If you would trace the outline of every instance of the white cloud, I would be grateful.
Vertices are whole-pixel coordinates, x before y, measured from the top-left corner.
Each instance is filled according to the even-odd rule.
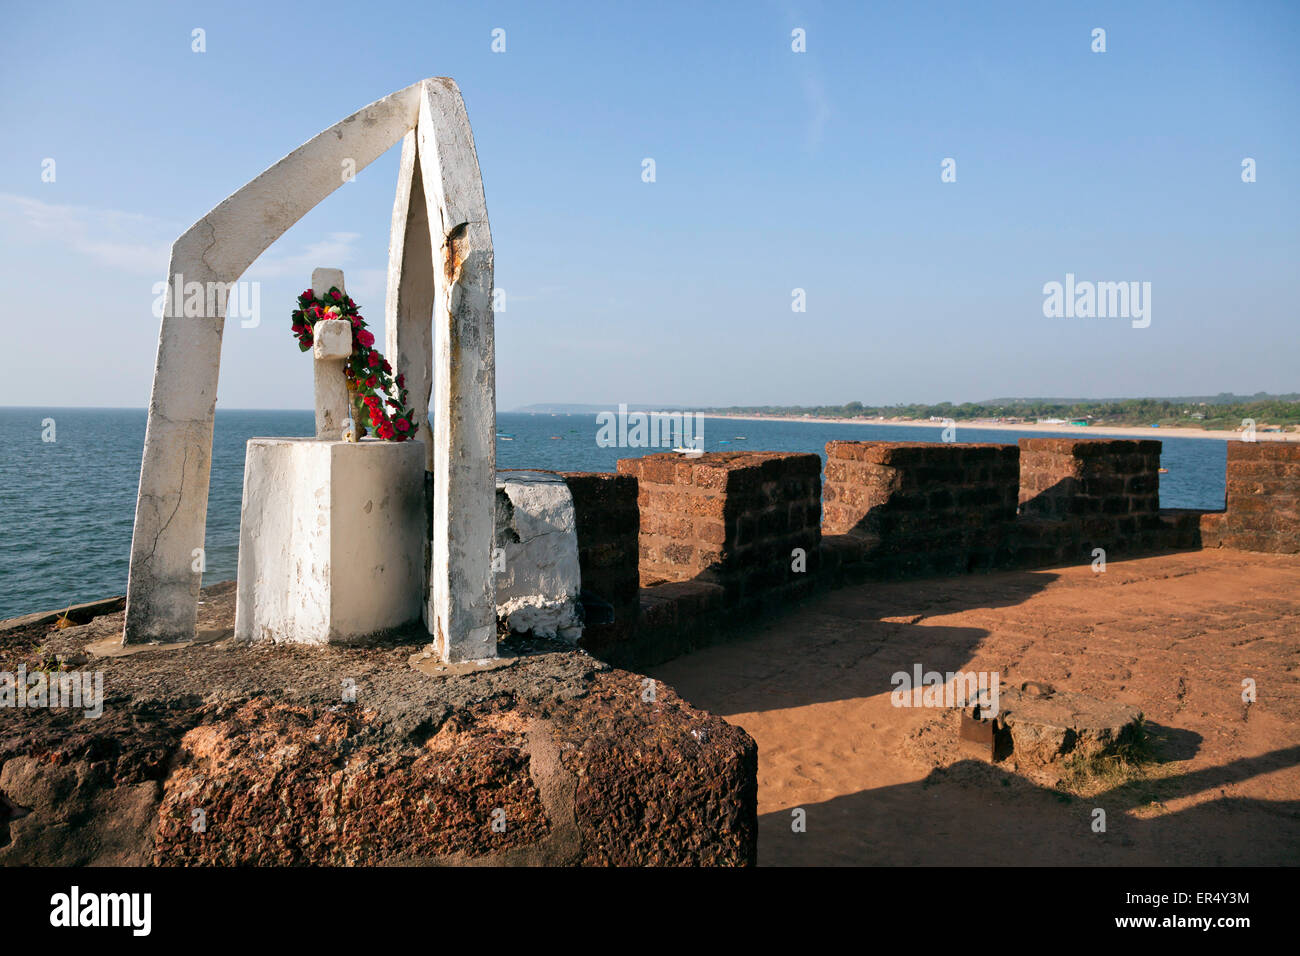
[[[117,271],[159,279],[166,275],[171,243],[184,231],[177,224],[142,214],[67,204],[57,204],[12,194],[0,193],[0,231],[12,244],[28,244],[34,238],[55,244]],[[297,247],[297,251],[277,251],[275,244],[246,271],[245,279],[259,281],[290,279],[305,286],[314,267],[326,266],[345,268],[350,289],[356,298],[382,310],[386,286],[386,268],[361,267],[358,262],[360,233],[332,231],[322,239]]]
[[[20,244],[28,242],[34,237],[61,245],[96,261],[123,271],[157,277],[165,275],[171,243],[179,232],[174,225],[148,216],[114,210],[63,204],[54,204],[11,194],[0,194],[0,228],[11,233],[11,240]],[[12,234],[21,229],[22,235]]]

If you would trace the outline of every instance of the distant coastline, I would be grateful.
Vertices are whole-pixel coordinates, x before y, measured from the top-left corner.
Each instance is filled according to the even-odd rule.
[[[973,419],[953,419],[955,428],[992,431],[1035,432],[1058,436],[1063,433],[1085,437],[1089,435],[1156,439],[1167,437],[1216,439],[1221,441],[1240,440],[1241,429],[1207,429],[1199,426],[1166,424],[1156,427],[1133,425],[1074,425],[1067,422],[1004,422]],[[814,424],[890,426],[943,429],[944,422],[930,419],[816,416],[812,415],[745,414],[708,411],[686,406],[637,404],[627,406],[629,411],[700,412],[706,418],[744,421],[799,422]],[[572,415],[591,415],[612,407],[592,404],[556,406],[534,405],[498,413],[537,416]],[[110,406],[0,405],[0,411],[30,412],[49,411],[131,412],[143,415],[148,410],[143,407]],[[280,409],[218,408],[217,415],[312,415],[312,409]],[[1263,442],[1300,442],[1300,426],[1284,425],[1289,431],[1275,432],[1256,430],[1256,440]],[[560,411],[543,410],[552,408],[568,410]]]
[[[1092,435],[1157,439],[1168,437],[1217,439],[1222,441],[1240,440],[1241,432],[1237,430],[1214,430],[1191,426],[1165,426],[1155,427],[1091,425],[1087,426],[1073,426],[1067,423],[1016,423],[986,422],[975,420],[954,420],[954,427],[960,432],[963,428],[994,431],[1039,432],[1054,434],[1066,432],[1084,437]],[[833,424],[944,428],[945,423],[928,420],[866,418],[839,418],[796,415],[747,415],[704,412],[705,418],[760,421],[782,421]],[[1300,442],[1300,432],[1268,432],[1256,431],[1257,441],[1273,441]]]

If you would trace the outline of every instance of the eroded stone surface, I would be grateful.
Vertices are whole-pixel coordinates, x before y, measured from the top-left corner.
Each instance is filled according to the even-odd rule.
[[[692,707],[661,682],[645,701],[645,679],[572,651],[533,654],[508,666],[436,678],[415,671],[408,660],[426,637],[418,625],[389,643],[373,648],[246,645],[232,640],[95,661],[104,674],[104,714],[98,721],[54,710],[10,711],[0,725],[0,797],[19,810],[0,812],[0,863],[81,864],[111,863],[266,864],[418,863],[423,864],[747,864],[755,858],[757,749],[747,734]],[[53,633],[40,624],[0,634],[0,669],[58,665],[85,667],[85,646],[121,630],[119,613]],[[198,613],[201,628],[232,630],[234,586],[206,588]],[[194,810],[203,810],[205,829],[196,832]]]
[[[1003,687],[997,723],[1009,732],[1016,762],[1042,766],[1067,757],[1087,758],[1112,752],[1121,745],[1135,743],[1139,739],[1142,714],[1138,708],[1077,693],[1052,689],[1046,692]]]
[[[581,581],[574,500],[563,478],[542,472],[517,471],[497,473],[496,542],[501,562],[495,569],[497,613],[510,629],[576,643],[582,634],[582,620],[579,600]]]

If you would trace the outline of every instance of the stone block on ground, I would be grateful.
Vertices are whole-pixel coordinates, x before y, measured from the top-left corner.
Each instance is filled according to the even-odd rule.
[[[996,720],[1000,732],[1004,730],[1010,736],[1010,756],[1018,762],[1030,766],[1045,766],[1067,758],[1088,759],[1113,753],[1123,746],[1140,741],[1142,714],[1137,708],[1076,693],[1051,689],[1038,693],[1032,686],[1028,689],[1002,688]]]

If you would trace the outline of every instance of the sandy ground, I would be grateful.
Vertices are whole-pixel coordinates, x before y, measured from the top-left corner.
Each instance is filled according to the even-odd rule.
[[[831,592],[735,641],[700,651],[650,670],[691,701],[745,728],[759,743],[760,864],[926,864],[1153,865],[1300,864],[1300,556],[1201,551],[1110,563],[1101,575],[1085,567],[858,586]],[[1100,792],[1085,797],[1025,772],[968,758],[954,747],[954,711],[891,707],[891,675],[919,663],[927,670],[997,670],[1005,682],[1038,681],[1141,708],[1161,759],[1140,779],[1100,783]],[[1248,706],[1242,699],[1242,679],[1254,678],[1259,698]],[[806,811],[806,833],[792,832],[794,809]],[[1092,832],[1095,808],[1106,811],[1106,832]]]
[[[956,426],[959,442],[962,429],[1040,433],[1052,436],[1066,434],[1087,437],[1104,435],[1109,436],[1159,439],[1166,437],[1206,438],[1221,440],[1240,439],[1241,433],[1237,431],[1209,430],[1195,427],[1182,427],[1092,426],[1082,427],[1065,424],[1009,424],[957,421]],[[921,427],[944,428],[942,423],[928,420],[819,418],[798,416],[730,415],[706,413],[705,418],[765,421],[786,421],[828,424]],[[1260,441],[1300,441],[1300,432],[1272,433],[1257,431],[1256,438]]]

